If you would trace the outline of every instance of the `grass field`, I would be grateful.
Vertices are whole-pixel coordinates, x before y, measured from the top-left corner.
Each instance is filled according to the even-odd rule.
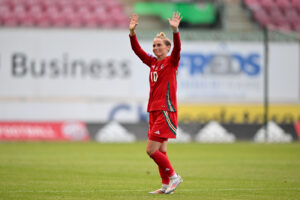
[[[175,200],[179,199],[224,200],[295,200],[300,199],[300,143],[284,144],[259,144],[247,143],[225,144],[169,144],[169,157],[178,173],[183,177],[184,181],[173,195],[151,195],[147,192],[159,188],[161,184],[156,165],[145,153],[145,142],[130,144],[69,143],[0,143],[0,200],[7,200],[51,200],[71,200],[120,199],[133,200],[156,199],[170,199]]]

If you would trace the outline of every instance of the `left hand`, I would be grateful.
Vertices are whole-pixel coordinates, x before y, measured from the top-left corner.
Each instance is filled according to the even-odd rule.
[[[178,29],[178,25],[179,27],[180,22],[182,19],[182,18],[181,14],[177,11],[175,15],[175,11],[173,14],[172,19],[168,18],[169,23],[173,31],[177,31]]]

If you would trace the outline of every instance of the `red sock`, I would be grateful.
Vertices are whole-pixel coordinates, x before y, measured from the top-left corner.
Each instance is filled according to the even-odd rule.
[[[172,176],[174,174],[174,170],[171,165],[169,160],[168,157],[159,151],[157,149],[157,151],[150,155],[150,156],[162,170],[168,177]]]
[[[168,185],[169,183],[169,178],[168,173],[167,175],[161,167],[158,167],[159,169],[160,176],[162,180],[162,184],[164,184]],[[167,157],[167,156],[166,152],[160,152],[163,154]]]

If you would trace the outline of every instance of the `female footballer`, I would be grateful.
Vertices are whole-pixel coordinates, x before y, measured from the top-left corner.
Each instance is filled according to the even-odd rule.
[[[177,90],[177,82],[176,77],[179,64],[181,45],[178,27],[182,18],[179,12],[173,14],[172,19],[168,19],[173,32],[173,39],[174,47],[169,57],[168,54],[171,48],[171,43],[164,33],[160,33],[154,38],[153,45],[153,52],[155,56],[146,53],[140,46],[137,39],[135,30],[138,24],[138,16],[135,14],[132,15],[129,26],[131,47],[135,53],[141,60],[145,64],[150,68],[149,80],[150,86],[150,94],[148,104],[147,112],[149,112],[149,123],[148,138],[146,150],[148,155],[153,159],[158,166],[160,175],[162,180],[162,187],[155,191],[149,193],[154,194],[169,194],[173,192],[183,180],[174,170],[167,156],[167,146],[168,138],[176,138],[177,120],[177,98],[176,94]]]

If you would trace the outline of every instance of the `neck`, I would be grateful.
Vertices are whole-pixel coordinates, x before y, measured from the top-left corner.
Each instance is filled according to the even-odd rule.
[[[159,61],[163,60],[166,56],[161,56],[157,57],[157,60]]]

